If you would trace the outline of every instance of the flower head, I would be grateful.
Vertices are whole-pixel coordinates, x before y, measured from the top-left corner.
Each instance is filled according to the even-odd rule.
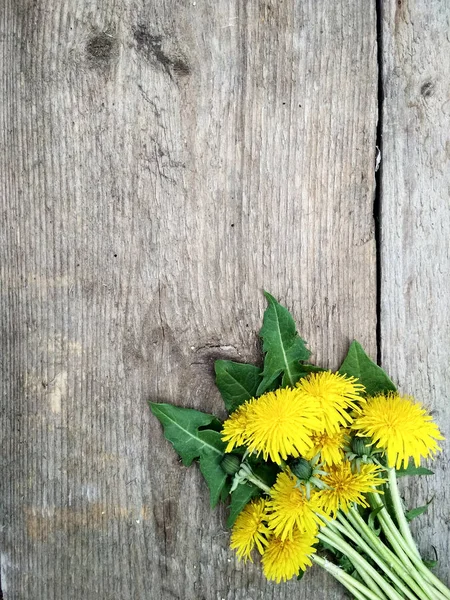
[[[310,434],[320,426],[317,406],[312,405],[307,399],[300,397],[297,391],[289,388],[283,388],[272,392],[268,392],[257,399],[253,399],[238,408],[224,424],[222,435],[222,439],[228,442],[227,451],[239,444],[246,444],[250,453],[263,454],[264,460],[270,459],[279,464],[289,456],[297,457],[301,454],[306,452],[311,445]]]
[[[428,458],[440,450],[437,441],[444,439],[432,418],[423,408],[421,404],[407,396],[401,396],[397,393],[390,393],[369,398],[361,415],[357,416],[352,426],[358,436],[369,436],[379,449],[380,448],[386,452],[389,467],[401,468],[402,462],[406,468],[411,456],[414,460],[415,465],[419,466],[421,457]]]
[[[317,373],[312,373],[298,382],[296,386],[302,397],[306,399],[309,403],[318,407],[320,411],[321,415],[322,426],[320,430],[332,434],[338,432],[342,427],[346,427],[352,422],[352,418],[349,414],[348,409],[352,409],[358,412],[360,411],[359,403],[365,401],[360,395],[364,390],[364,386],[358,383],[354,377],[349,377],[328,371]]]
[[[346,443],[346,436],[349,430],[341,429],[336,432],[330,434],[325,431],[312,434],[311,439],[313,445],[305,455],[305,458],[312,459],[319,453],[321,460],[324,465],[331,465],[341,463],[344,457],[344,447]]]
[[[263,554],[264,548],[268,543],[267,538],[270,534],[269,530],[265,524],[266,514],[266,503],[264,499],[260,498],[248,503],[238,516],[232,530],[230,547],[236,550],[239,559],[246,561],[249,559],[253,562],[250,554],[256,545],[259,552]]]
[[[329,467],[329,472],[327,476],[323,477],[323,481],[327,486],[327,488],[319,492],[320,503],[323,509],[334,517],[339,509],[347,512],[350,504],[357,503],[365,507],[369,506],[365,497],[365,493],[374,492],[383,493],[377,487],[386,481],[378,476],[382,470],[378,465],[368,464],[361,465],[359,472],[352,472],[352,465],[349,461],[345,461],[339,464]]]
[[[268,515],[267,519],[269,528],[282,540],[292,537],[297,529],[312,535],[316,534],[321,521],[317,513],[322,514],[318,492],[313,491],[308,498],[305,488],[289,470],[279,474],[271,492],[271,497],[267,502]]]
[[[227,443],[226,452],[231,452],[236,447],[244,445],[247,439],[247,430],[250,420],[250,416],[252,405],[256,401],[252,399],[239,406],[224,423],[222,431],[222,440]]]
[[[278,537],[271,538],[262,556],[263,571],[267,579],[274,580],[278,583],[285,581],[299,574],[300,570],[304,571],[307,567],[312,565],[309,556],[316,552],[314,545],[318,540],[312,535],[296,530],[293,534],[292,538],[283,540]]]

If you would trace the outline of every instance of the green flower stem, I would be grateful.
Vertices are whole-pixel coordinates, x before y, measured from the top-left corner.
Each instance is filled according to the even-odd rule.
[[[355,550],[346,542],[342,540],[331,531],[327,533],[322,530],[322,532],[318,534],[318,538],[333,546],[348,557],[353,564],[357,564],[366,571],[368,575],[372,577],[379,586],[385,593],[390,600],[404,600],[388,582]]]
[[[415,570],[412,574],[421,587],[427,590],[427,592],[433,600],[442,600],[446,599],[450,600],[450,590],[423,564],[422,559],[417,557],[415,553],[411,551],[409,546],[397,528],[384,504],[376,494],[368,494],[370,501],[373,508],[382,507],[382,510],[377,514],[385,534],[398,556],[402,557],[402,561],[405,565],[409,562],[414,565]]]
[[[252,483],[264,491],[268,494],[270,494],[271,488],[265,484],[262,480],[252,473],[253,474],[247,474],[246,477],[247,481],[251,482]]]
[[[375,551],[366,541],[346,520],[344,514],[338,514],[339,523],[334,524],[343,530],[347,536],[359,546],[391,580],[404,595],[408,600],[434,600],[423,593],[411,577],[406,573],[408,581],[403,582],[395,573],[395,566],[387,551],[388,550],[383,544]],[[408,582],[409,588],[404,584]],[[414,588],[415,594],[410,590]]]
[[[373,579],[369,576],[365,570],[360,567],[357,563],[352,563],[355,569],[368,588],[378,595],[382,600],[387,600],[386,596]],[[343,539],[341,527],[336,521],[325,523],[327,528],[331,530],[342,539]],[[344,531],[344,535],[346,534]]]
[[[312,555],[311,558],[312,562],[322,567],[351,592],[357,600],[383,600],[380,596],[368,589],[350,575],[346,573],[339,567],[333,563],[317,555]]]
[[[380,540],[366,523],[359,513],[354,505],[346,516],[350,523],[367,542],[388,564],[409,586],[414,591],[418,598],[425,600],[436,600],[429,592],[426,585],[420,586],[414,578],[416,571],[411,562],[407,559],[406,563],[401,561],[399,557],[395,554]]]
[[[412,553],[415,553],[417,557],[421,560],[421,557],[411,533],[409,525],[406,518],[402,501],[400,495],[397,482],[396,472],[394,466],[387,469],[388,474],[389,488],[397,522],[403,537],[410,548]]]

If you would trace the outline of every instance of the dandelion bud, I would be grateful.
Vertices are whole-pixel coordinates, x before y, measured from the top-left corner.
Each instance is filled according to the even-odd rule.
[[[373,451],[373,446],[371,438],[367,437],[354,437],[351,442],[351,449],[354,454],[359,457],[367,456],[371,456]]]
[[[222,469],[229,475],[234,475],[239,471],[241,463],[240,457],[235,454],[225,454],[225,455],[220,464]]]
[[[311,465],[307,460],[303,458],[299,458],[293,462],[290,466],[292,473],[300,480],[305,481],[309,481],[313,473],[313,469]]]

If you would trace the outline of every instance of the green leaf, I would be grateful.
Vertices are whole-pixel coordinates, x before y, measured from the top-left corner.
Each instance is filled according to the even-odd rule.
[[[261,380],[261,368],[251,364],[238,363],[226,360],[217,360],[215,364],[216,380],[216,384],[221,394],[228,412],[231,413],[240,405],[251,398],[256,396],[257,390]]]
[[[429,502],[427,504],[423,506],[417,507],[406,512],[405,515],[406,519],[410,522],[411,521],[415,518],[425,513],[428,509]]]
[[[318,550],[327,551],[329,552],[338,558],[342,557],[343,556],[341,552],[335,549],[332,545],[327,542],[320,540],[318,546]]]
[[[216,417],[193,409],[183,408],[163,403],[150,403],[151,410],[163,425],[166,439],[173,444],[174,448],[180,456],[184,465],[189,466],[195,458],[199,458],[202,452],[210,450],[212,453],[222,457],[223,453],[217,441],[217,437],[209,435],[207,430],[199,430],[200,427],[205,427],[216,422]],[[219,432],[212,432],[217,434],[220,438]]]
[[[298,581],[302,579],[305,573],[305,571],[301,570],[300,569],[298,576],[297,574],[297,579]]]
[[[224,503],[230,493],[230,491],[232,483],[230,479],[227,479],[224,486],[223,487],[221,492],[220,499]]]
[[[263,379],[258,388],[257,395],[264,393],[279,375],[283,373],[282,387],[293,386],[300,378],[302,373],[300,361],[306,361],[310,355],[304,341],[297,333],[295,323],[289,311],[278,303],[268,292],[264,292],[269,305],[264,314],[263,325],[260,334],[263,340],[263,348],[265,356]]]
[[[267,485],[267,486],[271,487],[274,485],[278,475],[280,472],[280,467],[274,463],[268,462],[263,462],[257,459],[253,462],[252,457],[248,457],[247,460],[250,465],[251,465],[253,473]]]
[[[210,500],[211,508],[215,507],[219,501],[227,479],[227,475],[221,467],[225,445],[222,441],[220,433],[210,430],[204,430],[199,432],[199,437],[202,441],[207,442],[208,446],[204,448],[200,451],[200,469],[205,479],[210,491]],[[213,446],[214,450],[211,449]]]
[[[227,527],[231,528],[234,524],[238,516],[246,505],[254,496],[259,495],[260,491],[258,487],[250,483],[246,483],[244,484],[240,484],[231,494],[230,513],[227,520]]]
[[[412,461],[405,470],[405,468],[397,469],[396,474],[397,478],[405,476],[410,476],[417,475],[421,476],[428,475],[432,475],[435,473],[430,470],[426,468],[422,467],[416,467]]]
[[[216,426],[218,420],[214,416],[191,409],[183,408],[161,403],[150,403],[152,412],[160,421],[163,425],[166,439],[171,442],[186,466],[190,465],[194,459],[200,458],[200,468],[210,491],[210,499],[211,507],[215,507],[218,502],[227,483],[227,476],[220,465],[224,455],[225,445],[222,441],[220,432],[210,429],[201,429],[207,426]]]
[[[425,566],[430,569],[435,567],[438,563],[438,560],[436,559],[423,559],[422,561]]]
[[[343,571],[350,575],[351,575],[355,572],[355,568],[353,564],[349,558],[345,555],[342,555],[338,561],[339,565]]]
[[[356,377],[365,387],[365,394],[368,396],[373,396],[377,394],[396,390],[395,386],[383,369],[371,360],[357,341],[353,341],[350,347],[347,355],[339,370],[340,374]]]
[[[377,507],[371,511],[368,520],[368,525],[373,532],[374,532],[378,537],[381,532],[381,528],[379,528],[375,527],[375,519],[378,514],[384,507],[384,505],[381,506]]]

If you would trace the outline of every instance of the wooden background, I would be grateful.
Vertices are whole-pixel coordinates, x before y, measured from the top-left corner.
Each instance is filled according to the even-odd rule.
[[[224,415],[213,377],[213,359],[259,360],[258,338],[266,289],[291,309],[319,364],[336,368],[353,338],[358,339],[402,387],[425,402],[450,438],[449,371],[450,93],[450,3],[441,0],[269,0],[1,0],[0,15],[1,376],[2,380],[0,506],[1,515],[1,587],[4,600],[225,600],[343,599],[344,591],[316,569],[302,581],[279,585],[265,583],[258,566],[238,564],[228,546],[225,508],[210,512],[207,491],[197,468],[182,468],[147,407],[147,400],[167,401]],[[435,497],[417,532],[424,554],[442,558],[437,573],[448,583],[450,492],[448,480],[449,444],[444,442],[435,477],[406,484],[405,495],[415,506]],[[376,145],[381,148],[381,169],[375,177]]]

